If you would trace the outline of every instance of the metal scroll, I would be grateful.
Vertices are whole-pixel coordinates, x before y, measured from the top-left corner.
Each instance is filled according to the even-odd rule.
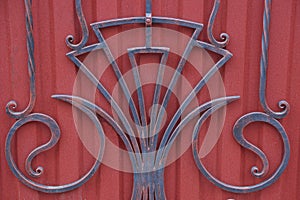
[[[101,163],[105,147],[105,132],[97,116],[104,120],[112,127],[126,147],[129,155],[134,174],[134,181],[132,193],[132,199],[166,199],[164,188],[164,171],[168,154],[176,139],[181,133],[183,128],[193,119],[198,119],[193,132],[192,145],[194,160],[201,173],[218,187],[231,192],[237,193],[254,192],[269,186],[278,179],[286,167],[289,159],[290,149],[288,138],[284,128],[278,120],[285,117],[289,110],[289,104],[285,101],[279,101],[279,107],[284,110],[280,112],[273,112],[268,106],[265,95],[266,85],[266,73],[268,62],[269,26],[270,20],[270,0],[265,0],[265,7],[263,21],[262,54],[260,67],[261,71],[260,80],[260,102],[265,112],[255,112],[244,115],[237,121],[233,128],[233,134],[235,139],[242,147],[255,153],[261,160],[264,168],[258,169],[255,165],[251,171],[252,175],[259,178],[267,174],[269,167],[269,161],[263,151],[246,140],[243,135],[243,130],[249,123],[262,122],[272,125],[279,133],[284,145],[284,152],[281,164],[271,177],[257,185],[241,186],[229,185],[219,180],[209,173],[201,161],[198,154],[198,143],[199,131],[204,121],[216,111],[230,103],[239,99],[239,96],[229,96],[211,100],[196,107],[180,120],[181,115],[214,74],[218,72],[233,55],[225,48],[229,41],[229,36],[225,33],[220,34],[221,42],[213,36],[213,26],[220,4],[220,0],[216,0],[207,27],[209,43],[199,40],[198,37],[204,28],[203,24],[173,18],[152,16],[152,0],[146,0],[146,16],[125,18],[92,23],[91,27],[98,40],[96,44],[86,45],[89,37],[89,33],[80,0],[75,0],[75,7],[82,31],[82,39],[78,44],[74,44],[74,37],[70,35],[66,39],[66,45],[73,50],[66,55],[75,65],[95,86],[117,115],[119,122],[110,114],[97,105],[79,96],[65,95],[53,95],[53,98],[63,101],[77,108],[86,115],[96,126],[100,141],[100,148],[97,155],[97,159],[92,167],[82,178],[69,184],[54,186],[40,184],[30,179],[21,172],[15,163],[11,151],[11,142],[13,137],[24,124],[35,122],[42,123],[48,126],[52,134],[50,141],[33,150],[28,156],[25,163],[25,168],[28,174],[33,177],[40,177],[44,171],[42,167],[33,169],[31,165],[32,160],[39,154],[55,146],[60,137],[60,130],[56,121],[47,115],[39,113],[32,113],[35,102],[35,82],[34,43],[33,37],[31,0],[25,0],[28,61],[28,66],[30,81],[30,101],[26,109],[19,112],[13,110],[17,107],[16,101],[12,101],[7,104],[6,111],[9,116],[17,119],[8,133],[5,150],[7,162],[12,172],[22,183],[35,190],[48,193],[61,193],[78,188],[90,179],[98,169]],[[161,128],[165,114],[162,110],[167,109],[171,97],[171,93],[179,79],[179,75],[183,70],[191,51],[196,48],[201,48],[219,55],[221,59],[216,63],[210,69],[193,88],[191,92],[181,104],[173,116],[163,133],[160,142],[157,132]],[[133,47],[127,49],[133,75],[133,81],[137,90],[138,102],[134,103],[129,90],[129,84],[123,77],[119,66],[102,32],[103,28],[121,26],[128,24],[140,24],[145,26],[145,46]],[[152,24],[158,25],[169,24],[193,29],[193,33],[189,40],[181,58],[169,83],[165,93],[162,89],[162,80],[165,76],[166,64],[170,51],[168,47],[152,45]],[[119,83],[134,122],[139,128],[133,127],[120,106],[109,91],[95,76],[79,58],[77,57],[95,50],[103,51],[110,63],[115,76]],[[141,83],[140,73],[137,66],[136,54],[152,54],[157,53],[162,55],[157,73],[152,105],[157,105],[162,98],[161,107],[151,110],[150,123],[148,127],[145,110],[145,99]]]
[[[35,169],[32,168],[31,163],[34,158],[41,153],[48,150],[56,145],[60,137],[60,130],[58,125],[54,119],[47,115],[39,113],[31,113],[35,104],[35,74],[34,53],[34,48],[32,10],[32,0],[24,0],[26,11],[26,17],[27,43],[28,59],[28,67],[30,82],[30,102],[26,109],[19,112],[11,111],[16,108],[17,105],[15,101],[11,101],[7,104],[6,111],[9,116],[18,119],[11,128],[8,133],[5,145],[5,154],[9,167],[13,173],[22,183],[31,188],[42,192],[53,193],[57,193],[66,192],[78,188],[90,179],[95,173],[100,166],[103,155],[105,143],[105,136],[101,125],[93,112],[79,104],[72,104],[88,116],[96,126],[101,142],[101,148],[99,150],[97,159],[91,169],[82,177],[76,181],[65,185],[45,185],[35,182],[24,175],[21,170],[19,170],[13,158],[11,151],[11,142],[13,137],[22,126],[28,123],[37,122],[45,125],[51,130],[51,137],[49,141],[33,150],[28,156],[25,163],[26,172],[32,177],[40,177],[43,173],[43,167],[40,166]],[[82,41],[79,45],[84,45]],[[76,2],[80,4],[80,1]]]
[[[240,145],[256,154],[261,160],[263,164],[263,168],[260,170],[257,166],[253,166],[251,169],[252,176],[260,178],[264,176],[268,173],[269,166],[269,162],[264,152],[257,147],[246,140],[243,134],[243,130],[248,124],[256,122],[263,122],[271,125],[277,130],[281,137],[284,147],[283,157],[279,166],[275,172],[267,179],[259,184],[242,186],[237,186],[228,184],[221,181],[216,178],[211,174],[210,174],[201,161],[198,155],[198,151],[197,142],[199,134],[198,131],[202,124],[208,116],[217,109],[212,108],[202,115],[196,125],[193,135],[193,155],[198,168],[206,178],[217,186],[225,190],[232,192],[239,193],[252,192],[264,189],[269,186],[277,180],[287,166],[290,155],[290,147],[288,137],[283,126],[282,126],[278,120],[285,117],[289,111],[289,105],[286,101],[282,100],[278,103],[279,107],[284,110],[281,112],[275,112],[270,109],[267,104],[265,95],[266,87],[266,71],[268,63],[269,28],[270,20],[270,14],[271,0],[265,0],[265,5],[263,17],[262,51],[262,54],[260,64],[260,87],[259,91],[260,101],[265,113],[259,112],[255,112],[249,113],[241,117],[235,124],[233,128],[233,134],[235,139]],[[218,9],[219,5],[219,1],[215,1],[214,11]],[[219,46],[223,43],[217,42],[213,37],[212,42]],[[213,11],[210,20],[214,21],[215,15]],[[212,36],[212,32],[207,35]]]
[[[31,7],[32,5],[32,1],[30,0],[25,0],[25,6],[26,12],[25,16],[26,18],[26,29],[27,43],[28,63],[28,70],[30,81],[30,99],[27,107],[22,111],[15,111],[13,110],[17,109],[17,105],[16,101],[13,100],[9,102],[6,106],[6,112],[10,117],[18,119],[23,117],[29,114],[32,110],[34,106],[36,98],[35,77],[35,68],[36,68],[34,60],[34,49],[33,28],[33,23]]]

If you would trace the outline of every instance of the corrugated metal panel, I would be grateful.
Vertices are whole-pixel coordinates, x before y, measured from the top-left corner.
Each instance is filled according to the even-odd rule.
[[[223,191],[212,184],[203,177],[194,163],[190,147],[181,158],[166,168],[165,177],[166,196],[170,199],[296,199],[300,194],[300,165],[299,161],[300,137],[299,115],[300,111],[299,95],[300,81],[300,37],[300,0],[273,1],[272,8],[271,32],[267,84],[267,100],[273,109],[281,98],[287,99],[291,106],[290,114],[282,122],[289,136],[291,147],[291,158],[287,169],[275,184],[259,192],[239,195]],[[35,41],[35,54],[37,69],[37,101],[34,111],[48,114],[58,120],[62,133],[59,144],[53,149],[42,154],[34,161],[34,165],[42,165],[46,173],[37,181],[50,184],[62,184],[76,180],[91,167],[93,160],[78,138],[73,122],[72,110],[70,106],[49,98],[53,94],[71,94],[76,73],[75,67],[64,55],[69,51],[64,41],[68,34],[75,33],[76,39],[80,37],[80,30],[74,10],[73,0],[44,0],[42,1],[33,1],[34,35]],[[241,148],[232,138],[232,126],[239,117],[251,111],[261,111],[258,94],[259,82],[259,63],[261,51],[261,43],[263,1],[223,0],[221,4],[214,29],[214,33],[227,32],[232,39],[226,48],[235,55],[221,71],[227,95],[240,95],[241,99],[228,107],[225,125],[220,139],[217,145],[205,160],[208,169],[220,179],[229,183],[241,185],[260,182],[251,176],[250,167],[256,164],[260,166],[258,158],[253,154]],[[13,176],[6,163],[4,152],[6,135],[14,121],[5,114],[5,104],[13,98],[19,103],[19,108],[24,108],[28,101],[29,87],[25,33],[24,5],[17,1],[2,0],[0,8],[0,39],[2,46],[0,64],[0,168],[0,195],[2,199],[130,199],[133,178],[131,174],[120,172],[103,165],[93,178],[80,188],[70,192],[52,195],[37,192],[26,187]],[[83,7],[88,23],[114,18],[144,15],[144,2],[131,0],[92,0],[83,2]],[[213,1],[153,0],[153,15],[161,16],[177,17],[206,24],[213,5]],[[268,126],[260,123],[250,124],[246,131],[246,137],[265,151],[270,160],[271,173],[279,164],[282,154],[282,145],[278,134]],[[49,139],[49,131],[42,125],[34,123],[22,127],[14,141],[14,156],[23,172],[24,161],[31,150]],[[201,35],[201,39],[208,40],[205,31]],[[114,142],[119,142],[117,136]]]

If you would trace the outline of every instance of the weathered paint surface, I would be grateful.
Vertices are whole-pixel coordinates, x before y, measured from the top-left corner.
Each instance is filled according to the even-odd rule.
[[[291,110],[288,116],[281,121],[290,139],[291,151],[291,158],[287,169],[276,183],[268,188],[258,192],[247,194],[234,194],[222,191],[206,180],[199,172],[194,162],[191,147],[186,151],[182,157],[165,169],[165,181],[166,195],[168,199],[296,199],[300,194],[299,186],[300,176],[299,172],[300,127],[299,122],[300,104],[297,100],[300,87],[299,57],[300,33],[300,2],[296,0],[280,1],[273,0],[271,19],[269,62],[267,80],[267,97],[269,105],[276,110],[277,101],[284,98],[291,104]],[[71,94],[76,74],[75,68],[65,55],[69,51],[64,41],[67,35],[74,34],[76,39],[80,38],[81,31],[76,17],[72,0],[60,1],[44,1],[33,2],[33,11],[36,69],[36,89],[37,97],[34,112],[46,113],[55,118],[61,128],[61,139],[56,147],[40,155],[33,162],[33,166],[42,165],[46,171],[37,181],[46,184],[64,184],[76,180],[90,169],[94,160],[78,139],[73,122],[72,110],[70,106],[50,98],[54,94]],[[221,71],[228,95],[240,95],[241,99],[228,107],[225,125],[221,138],[215,148],[203,161],[210,172],[225,182],[238,185],[258,183],[250,174],[250,169],[254,164],[261,165],[259,159],[252,153],[244,150],[233,140],[232,127],[239,117],[251,111],[261,111],[258,94],[259,82],[259,63],[261,51],[261,41],[263,1],[227,1],[223,0],[213,29],[215,34],[227,31],[231,39],[226,48],[235,55]],[[5,114],[5,106],[11,99],[15,99],[21,108],[25,108],[29,100],[29,82],[28,77],[24,13],[26,8],[19,2],[6,0],[1,2],[0,33],[2,48],[0,49],[2,57],[0,61],[0,129],[0,195],[2,199],[130,199],[133,179],[131,174],[116,171],[103,164],[91,180],[77,190],[61,194],[45,194],[29,189],[16,179],[8,168],[4,153],[6,135],[14,121]],[[94,0],[83,2],[83,7],[88,24],[114,18],[137,16],[144,16],[144,1],[124,0],[120,1]],[[180,18],[202,23],[206,26],[214,1],[183,1],[153,0],[153,15]],[[245,133],[247,139],[263,149],[269,158],[271,173],[276,169],[281,159],[283,146],[277,132],[271,127],[261,123],[255,123],[246,128]],[[20,129],[13,142],[13,156],[24,173],[24,161],[32,149],[49,140],[50,133],[46,126],[33,122]],[[205,41],[209,40],[204,30],[199,38]],[[122,142],[116,137],[112,136],[111,140],[117,143]],[[94,42],[96,38],[91,38],[90,43]]]

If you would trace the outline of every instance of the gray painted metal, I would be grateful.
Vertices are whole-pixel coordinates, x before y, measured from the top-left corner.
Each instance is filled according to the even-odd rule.
[[[179,121],[181,114],[193,100],[195,94],[199,93],[206,83],[233,55],[227,50],[223,49],[229,43],[229,36],[225,32],[220,35],[222,41],[218,41],[214,38],[212,29],[220,4],[220,0],[216,0],[209,20],[207,32],[210,44],[197,39],[203,28],[202,24],[179,19],[152,16],[152,0],[146,0],[146,12],[145,17],[135,17],[109,20],[90,24],[98,39],[98,43],[86,46],[89,36],[88,28],[84,16],[80,0],[75,0],[76,11],[82,30],[82,40],[77,44],[73,44],[74,37],[70,35],[66,37],[66,44],[73,50],[66,55],[88,78],[97,88],[104,98],[108,101],[120,120],[122,124],[118,124],[111,115],[98,106],[83,98],[69,95],[53,95],[53,98],[66,102],[76,107],[88,116],[96,126],[101,142],[101,147],[98,153],[98,158],[88,173],[78,180],[66,185],[53,186],[40,184],[28,178],[19,170],[14,161],[11,152],[11,141],[17,130],[25,124],[32,122],[42,123],[48,126],[52,134],[50,141],[46,144],[36,148],[28,156],[26,163],[26,172],[33,177],[42,176],[43,168],[32,169],[31,162],[39,154],[55,146],[60,137],[60,130],[58,124],[50,116],[39,113],[31,113],[35,103],[35,66],[33,53],[34,49],[34,42],[32,32],[32,0],[25,0],[28,61],[28,66],[30,81],[30,101],[27,107],[22,111],[16,111],[17,105],[16,101],[11,101],[7,104],[6,111],[10,117],[18,119],[11,128],[7,137],[5,151],[8,164],[14,175],[27,186],[35,190],[48,193],[61,193],[76,189],[89,180],[95,173],[100,166],[104,151],[105,143],[105,134],[99,121],[97,115],[110,124],[124,143],[129,154],[134,174],[134,183],[132,195],[132,199],[166,199],[164,188],[164,169],[169,151],[183,128],[191,119],[200,117],[194,128],[192,143],[193,154],[197,167],[204,176],[218,187],[231,192],[238,193],[254,192],[268,187],[278,179],[288,164],[290,148],[287,134],[278,119],[284,118],[289,113],[289,104],[285,101],[279,101],[279,107],[284,111],[274,112],[268,107],[265,96],[266,82],[266,73],[268,62],[269,26],[270,20],[270,8],[271,0],[265,0],[265,6],[263,24],[260,90],[260,102],[265,112],[252,112],[241,117],[233,127],[233,134],[236,141],[243,147],[253,152],[259,156],[263,164],[263,168],[259,169],[255,166],[250,170],[253,176],[260,178],[268,173],[269,162],[264,152],[246,140],[243,135],[243,129],[249,124],[255,122],[262,122],[272,125],[279,133],[284,144],[284,152],[281,163],[272,176],[258,184],[246,186],[238,186],[230,185],[219,180],[209,173],[201,161],[198,154],[198,142],[199,130],[204,121],[215,111],[238,99],[238,96],[230,96],[212,100],[201,105],[188,114],[183,120]],[[161,127],[164,114],[163,110],[167,107],[173,89],[186,63],[186,59],[194,48],[202,48],[223,56],[196,85],[175,113],[163,135],[162,139],[159,144],[158,135],[155,131]],[[138,96],[138,109],[135,105],[129,91],[127,83],[123,78],[120,69],[107,44],[101,32],[101,28],[132,24],[145,24],[146,28],[145,47],[135,47],[128,49],[128,55],[131,63]],[[161,85],[170,48],[152,46],[152,37],[151,28],[152,24],[172,24],[193,29],[194,31],[178,65],[165,94],[161,93]],[[139,140],[134,135],[134,130],[120,107],[107,90],[101,83],[77,57],[78,56],[95,50],[102,50],[109,60],[127,101],[135,123],[143,128],[138,130]],[[150,116],[151,122],[149,128],[146,128],[145,105],[140,78],[134,54],[150,54],[157,53],[162,54],[153,99],[153,105],[157,104],[160,97],[163,97],[161,109],[153,109]]]

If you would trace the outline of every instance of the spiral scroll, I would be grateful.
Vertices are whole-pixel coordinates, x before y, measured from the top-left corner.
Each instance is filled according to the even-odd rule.
[[[219,180],[211,174],[209,172],[205,167],[201,161],[198,154],[198,145],[197,145],[199,134],[199,129],[204,122],[209,116],[213,112],[217,110],[219,106],[217,105],[204,113],[200,118],[195,127],[193,135],[193,141],[192,146],[194,159],[198,168],[205,177],[214,184],[219,187],[225,190],[236,193],[242,193],[253,192],[264,189],[269,186],[277,180],[286,168],[290,155],[290,147],[287,135],[284,129],[280,123],[275,119],[264,113],[256,112],[247,114],[239,119],[236,123],[233,130],[235,139],[240,145],[256,154],[260,157],[262,161],[264,166],[262,171],[258,173],[258,167],[254,166],[251,171],[254,176],[259,177],[263,176],[268,170],[268,161],[266,157],[263,152],[245,139],[243,135],[243,129],[249,124],[255,122],[263,122],[272,125],[279,133],[282,139],[284,146],[284,154],[280,165],[271,177],[264,181],[256,185],[238,186],[228,184]]]
[[[29,155],[26,160],[25,166],[26,170],[31,176],[36,177],[40,176],[43,172],[43,168],[39,166],[36,170],[32,170],[31,162],[36,156],[45,151],[53,147],[58,141],[60,137],[60,130],[58,124],[50,117],[46,115],[38,113],[31,114],[19,120],[13,125],[8,134],[6,141],[5,151],[6,159],[10,168],[15,176],[23,183],[27,186],[38,191],[49,193],[60,193],[65,192],[76,189],[82,185],[86,182],[95,174],[101,163],[102,158],[104,153],[105,139],[104,133],[101,125],[96,115],[91,111],[87,108],[76,102],[72,105],[79,109],[87,115],[92,121],[96,127],[99,135],[100,141],[100,150],[99,148],[97,159],[91,169],[81,178],[69,184],[53,186],[48,185],[44,185],[33,181],[26,177],[18,168],[12,156],[11,149],[11,143],[14,135],[16,134],[17,130],[25,124],[32,122],[38,122],[47,125],[51,132],[51,138],[49,142],[33,150]]]
[[[38,191],[49,193],[59,193],[69,191],[78,188],[90,179],[95,173],[99,167],[104,153],[105,138],[101,124],[95,114],[89,109],[74,101],[73,106],[77,108],[83,112],[92,120],[96,127],[100,138],[100,148],[98,152],[97,159],[91,169],[81,178],[71,183],[64,185],[51,186],[49,185],[44,185],[31,180],[20,171],[12,156],[11,149],[11,142],[18,129],[19,129],[24,125],[31,122],[36,122],[44,124],[51,130],[51,137],[48,142],[34,149],[28,156],[25,162],[25,169],[28,174],[33,177],[38,177],[42,175],[44,169],[40,166],[35,169],[32,168],[32,162],[34,158],[43,152],[53,148],[57,143],[60,137],[60,130],[58,125],[54,119],[47,115],[39,113],[30,114],[34,107],[36,98],[35,79],[34,45],[33,32],[32,5],[32,0],[24,0],[26,12],[26,22],[28,62],[28,69],[30,80],[30,100],[28,106],[22,111],[14,111],[17,107],[17,103],[13,100],[6,105],[6,112],[10,117],[18,119],[11,128],[6,138],[5,151],[6,160],[13,174],[23,183],[27,186]],[[85,45],[88,36],[86,23],[83,17],[80,20],[83,27],[84,36],[82,40],[77,46],[67,42],[73,40],[71,35],[66,43],[73,49],[80,48]],[[76,0],[76,8],[78,16],[82,15],[81,1]]]
[[[132,199],[166,199],[164,191],[164,170],[169,151],[187,123],[191,120],[201,115],[194,128],[192,140],[192,147],[194,159],[198,168],[206,178],[217,186],[230,192],[241,193],[258,191],[269,186],[277,180],[287,166],[290,155],[290,147],[287,135],[283,127],[278,120],[285,117],[289,110],[289,104],[285,101],[280,101],[279,106],[283,111],[274,113],[267,105],[265,92],[266,88],[266,75],[268,60],[270,9],[271,0],[265,0],[265,7],[263,20],[262,53],[260,65],[261,72],[260,83],[260,101],[265,113],[259,112],[248,113],[240,118],[234,126],[233,133],[235,140],[244,148],[251,151],[259,157],[263,165],[262,170],[254,165],[251,170],[252,175],[258,178],[265,176],[269,169],[269,161],[263,151],[245,139],[243,132],[244,128],[251,123],[258,122],[263,122],[274,127],[280,135],[284,146],[284,153],[279,168],[268,178],[257,185],[241,186],[230,185],[217,179],[205,168],[198,153],[199,130],[206,119],[219,109],[238,99],[238,96],[223,97],[209,101],[196,108],[181,120],[182,111],[186,110],[188,106],[192,101],[216,72],[221,69],[232,56],[230,52],[223,48],[229,43],[229,35],[225,33],[220,34],[221,41],[216,40],[213,35],[213,27],[220,4],[220,0],[215,0],[212,12],[209,19],[207,34],[211,44],[197,40],[203,28],[202,24],[179,19],[164,17],[152,17],[152,0],[146,0],[146,17],[135,17],[109,20],[95,23],[91,25],[99,41],[95,44],[86,46],[89,35],[87,24],[83,14],[81,0],[75,0],[76,13],[82,30],[82,39],[78,44],[74,44],[74,37],[70,34],[66,39],[66,44],[73,50],[66,55],[96,87],[109,104],[120,120],[120,124],[111,116],[100,107],[80,97],[68,95],[54,95],[53,98],[66,102],[78,109],[88,116],[95,126],[99,134],[100,146],[94,165],[83,177],[71,183],[63,185],[44,185],[36,182],[25,176],[15,163],[11,151],[11,142],[16,133],[23,125],[33,122],[45,124],[51,130],[51,137],[48,142],[34,149],[28,156],[25,162],[25,171],[32,177],[40,177],[44,170],[42,166],[33,169],[32,162],[38,155],[56,145],[60,137],[60,130],[58,124],[50,116],[39,113],[30,114],[34,108],[36,94],[35,85],[34,42],[32,32],[32,0],[25,0],[28,61],[28,68],[30,80],[30,101],[25,111],[15,112],[17,105],[16,101],[10,101],[6,107],[6,112],[10,117],[18,119],[11,128],[6,139],[5,154],[9,166],[15,176],[27,186],[35,190],[48,193],[58,193],[70,191],[79,187],[89,180],[94,175],[101,163],[104,154],[105,136],[102,126],[97,115],[111,126],[127,148],[134,173],[134,179]],[[146,18],[146,47],[135,47],[128,49],[129,58],[133,71],[133,78],[137,89],[138,101],[138,110],[133,100],[127,83],[113,55],[100,30],[103,28],[129,24],[145,23]],[[201,48],[217,54],[222,57],[202,78],[193,88],[191,92],[186,98],[172,117],[169,124],[164,132],[160,142],[156,131],[162,129],[164,112],[168,105],[173,91],[178,81],[182,71],[193,48]],[[169,47],[153,47],[152,43],[151,24],[169,24],[195,29],[186,47],[167,88],[169,89],[163,94],[161,88],[165,67],[169,53]],[[138,129],[136,136],[140,135],[139,144],[135,134],[134,129],[121,108],[99,79],[76,57],[93,50],[102,50],[109,61],[127,102],[135,124],[144,129]],[[157,76],[153,105],[157,104],[162,97],[161,107],[151,111],[151,127],[147,130],[147,119],[145,109],[145,104],[140,76],[136,60],[135,53],[152,54],[163,54]],[[145,136],[152,136],[146,140]]]
[[[87,42],[88,40],[89,34],[87,25],[83,12],[81,4],[81,0],[75,0],[75,4],[77,16],[80,23],[80,24],[82,31],[82,37],[81,41],[77,44],[73,44],[74,40],[74,36],[72,35],[68,35],[66,39],[66,42],[67,46],[74,50],[82,48]]]
[[[242,193],[253,192],[264,189],[269,186],[277,180],[286,168],[290,157],[290,146],[288,137],[281,123],[277,120],[285,117],[289,111],[289,105],[286,101],[282,100],[278,103],[279,107],[284,111],[278,112],[272,111],[267,104],[266,99],[266,74],[268,62],[269,35],[270,15],[271,0],[265,0],[265,5],[263,17],[262,51],[260,66],[260,88],[259,92],[260,102],[265,112],[266,113],[258,112],[254,112],[246,114],[239,119],[234,126],[233,133],[235,140],[244,148],[254,153],[262,160],[263,167],[260,171],[257,166],[252,166],[251,171],[252,175],[258,178],[265,176],[268,172],[269,168],[269,161],[263,151],[246,140],[243,134],[244,128],[248,125],[255,122],[263,122],[272,125],[279,133],[283,142],[284,148],[284,153],[280,165],[274,173],[267,179],[255,185],[239,186],[231,185],[221,181],[208,172],[203,164],[198,154],[198,145],[199,130],[201,126],[208,117],[220,107],[219,104],[211,108],[202,115],[198,121],[194,129],[192,146],[194,159],[198,168],[205,177],[214,184],[222,189],[236,193]],[[219,6],[220,1],[216,0],[213,11],[211,15],[210,21],[214,21],[215,14]],[[220,42],[215,41],[211,33],[211,26],[208,31],[209,38],[212,43],[213,44],[220,47]]]
[[[228,44],[230,36],[226,33],[221,33],[220,35],[220,39],[221,37],[222,41],[218,41],[214,38],[213,33],[213,28],[215,19],[220,5],[220,0],[215,0],[214,4],[213,9],[212,11],[209,19],[207,32],[209,41],[214,45],[217,47],[222,48],[226,46]]]

